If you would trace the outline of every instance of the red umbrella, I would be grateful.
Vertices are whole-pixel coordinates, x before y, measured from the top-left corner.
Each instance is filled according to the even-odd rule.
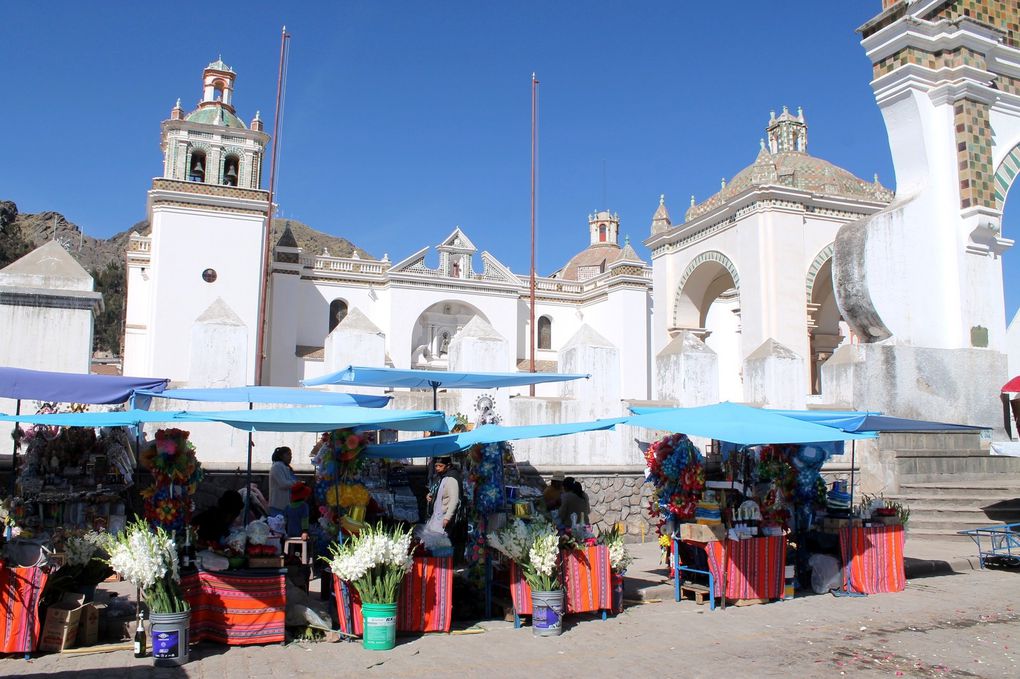
[[[1004,392],[1020,392],[1020,375],[1019,375],[1008,381],[1002,388],[1001,391]]]

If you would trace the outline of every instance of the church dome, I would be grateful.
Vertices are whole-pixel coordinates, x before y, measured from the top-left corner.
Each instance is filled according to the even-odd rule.
[[[714,210],[750,188],[764,186],[783,186],[831,197],[887,202],[892,200],[894,193],[880,184],[876,178],[871,182],[859,178],[848,171],[807,153],[807,128],[802,111],[795,117],[785,109],[778,118],[773,114],[766,132],[769,141],[767,147],[764,139],[760,143],[760,151],[754,163],[739,172],[714,195],[701,203],[691,205],[684,217],[689,221]]]
[[[205,106],[190,113],[185,119],[190,122],[200,123],[212,125],[216,125],[240,129],[247,129],[247,127],[236,115],[225,107],[221,106]]]
[[[583,281],[605,272],[610,265],[620,259],[623,254],[623,249],[615,243],[597,243],[591,245],[571,258],[565,266],[553,276],[556,278],[573,281]]]

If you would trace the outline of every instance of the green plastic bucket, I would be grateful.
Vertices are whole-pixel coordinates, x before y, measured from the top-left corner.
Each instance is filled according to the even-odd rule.
[[[151,613],[151,644],[152,656],[155,666],[170,667],[182,665],[189,661],[189,637],[190,609],[181,613]]]
[[[396,636],[397,603],[373,604],[362,603],[363,627],[363,648],[370,650],[389,650],[394,648]]]
[[[532,597],[533,612],[532,619],[533,635],[538,636],[559,636],[562,631],[562,616],[564,609],[564,594],[562,590],[544,592],[532,590]]]

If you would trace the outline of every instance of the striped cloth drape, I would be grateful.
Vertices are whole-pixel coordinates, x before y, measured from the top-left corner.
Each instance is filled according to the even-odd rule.
[[[600,544],[580,550],[564,551],[562,560],[566,587],[566,609],[568,613],[592,612],[612,609],[612,577],[608,547]]]
[[[48,578],[48,573],[39,567],[13,567],[1,566],[0,571],[0,653],[30,653],[36,650],[40,634],[40,621],[38,615],[39,600]]]
[[[726,586],[725,595],[727,599],[778,599],[784,597],[786,544],[785,536],[767,536],[736,541],[726,540]],[[723,541],[713,541],[705,544],[710,569],[714,577],[716,597],[722,596],[723,550]]]
[[[255,571],[215,572],[202,570],[182,576],[181,585],[185,598],[191,606],[190,633],[192,641],[209,640],[229,645],[244,645],[278,643],[283,642],[285,637],[286,603],[286,570],[266,569],[265,574]]]
[[[851,590],[868,594],[903,591],[905,587],[904,552],[904,531],[902,526],[876,526],[867,528],[861,527],[845,527],[840,529],[840,542],[844,571]]]
[[[412,565],[401,584],[398,596],[397,619],[397,631],[413,633],[436,632],[450,632],[452,616],[453,565],[451,557],[415,557]],[[360,636],[364,633],[360,597],[356,589],[334,575],[334,589],[340,630],[348,634]]]

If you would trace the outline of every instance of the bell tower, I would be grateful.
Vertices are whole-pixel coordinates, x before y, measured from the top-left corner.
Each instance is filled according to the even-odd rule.
[[[161,126],[162,176],[154,179],[148,197],[149,237],[133,235],[128,255],[127,317],[124,354],[125,373],[159,375],[197,386],[228,386],[214,376],[193,374],[204,362],[191,360],[197,336],[208,345],[210,336],[231,346],[207,346],[201,351],[214,351],[232,358],[231,376],[243,375],[248,384],[253,382],[263,250],[263,230],[268,212],[268,192],[261,189],[263,158],[269,140],[258,112],[247,126],[237,114],[234,104],[236,72],[219,58],[202,69],[201,98],[192,112],[186,114],[179,99]],[[209,330],[209,309],[220,311],[214,318],[230,318],[231,328],[220,333]]]
[[[602,244],[618,246],[619,214],[611,213],[607,210],[595,212],[589,216],[590,244],[595,245]]]

